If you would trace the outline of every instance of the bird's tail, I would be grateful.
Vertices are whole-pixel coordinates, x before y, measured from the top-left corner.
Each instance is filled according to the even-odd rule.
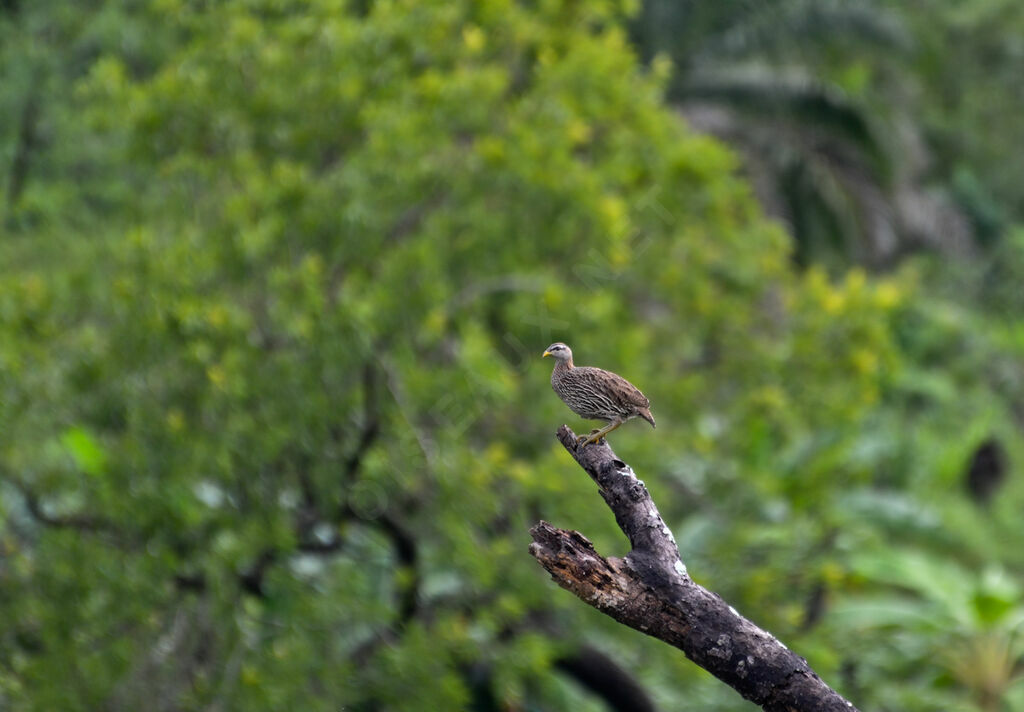
[[[655,419],[651,413],[649,408],[641,408],[636,412],[644,419],[649,422],[652,428],[656,428]]]

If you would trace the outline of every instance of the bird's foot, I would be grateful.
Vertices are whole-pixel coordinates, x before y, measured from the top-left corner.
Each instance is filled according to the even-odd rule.
[[[588,435],[583,435],[577,436],[577,447],[584,446],[592,443],[599,442],[604,439],[600,429],[592,429]]]

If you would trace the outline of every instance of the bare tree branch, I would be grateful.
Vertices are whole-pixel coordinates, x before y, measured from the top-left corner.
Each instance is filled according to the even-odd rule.
[[[24,103],[20,117],[20,127],[16,147],[10,169],[6,198],[8,207],[13,207],[18,202],[28,177],[31,155],[39,143],[37,127],[39,111],[39,95],[37,90],[33,89]]]
[[[443,205],[447,197],[444,192],[437,190],[422,201],[407,208],[398,218],[385,235],[384,244],[388,246],[395,242],[403,239],[408,235],[416,231],[422,224],[425,218],[435,210]]]
[[[360,431],[357,445],[345,462],[345,481],[350,483],[356,479],[364,457],[380,435],[380,422],[377,399],[377,379],[376,370],[373,365],[368,363],[364,368],[363,377],[364,401],[364,421]]]
[[[54,514],[47,512],[37,493],[22,482],[11,478],[7,479],[20,490],[24,500],[26,509],[35,521],[43,525],[54,528],[72,529],[87,532],[101,532],[115,534],[120,533],[117,526],[112,522],[102,517],[84,513]]]
[[[614,712],[656,712],[656,708],[652,700],[640,684],[612,658],[596,648],[583,646],[578,649],[557,659],[554,665],[605,701],[610,710]]]
[[[561,586],[618,621],[681,649],[689,658],[768,712],[847,712],[856,709],[820,679],[803,658],[738,613],[717,595],[692,582],[679,556],[678,547],[644,485],[604,442],[577,448],[576,435],[564,424],[557,433],[561,443],[599,486],[599,490],[633,548],[623,559],[598,555],[590,541],[577,532],[558,529],[543,521],[533,527],[530,552]]]

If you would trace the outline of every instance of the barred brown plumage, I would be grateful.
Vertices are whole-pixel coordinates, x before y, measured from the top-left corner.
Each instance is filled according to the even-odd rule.
[[[556,362],[551,378],[552,388],[574,412],[585,419],[600,420],[608,424],[604,427],[578,439],[583,445],[596,442],[631,418],[641,417],[655,427],[655,421],[649,409],[650,403],[641,391],[619,375],[599,368],[574,366],[571,349],[563,342],[556,342],[547,348],[542,356],[553,356]]]

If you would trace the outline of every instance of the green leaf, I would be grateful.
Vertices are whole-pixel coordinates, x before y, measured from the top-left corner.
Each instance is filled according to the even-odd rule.
[[[63,433],[60,439],[61,443],[72,457],[77,467],[85,473],[96,476],[102,474],[106,468],[107,454],[103,448],[89,431],[79,426],[74,426]]]

